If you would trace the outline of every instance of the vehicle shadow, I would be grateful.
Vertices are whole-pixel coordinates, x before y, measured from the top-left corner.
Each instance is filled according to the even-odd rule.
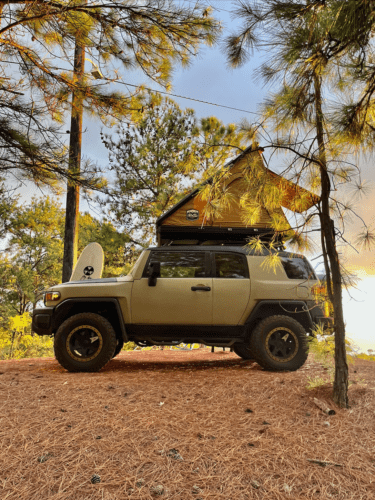
[[[100,372],[134,372],[139,371],[174,372],[172,373],[180,372],[199,371],[219,369],[242,370],[243,368],[257,370],[261,370],[261,367],[253,360],[232,359],[196,360],[182,360],[170,359],[148,360],[132,359],[130,357],[121,357],[111,360]]]

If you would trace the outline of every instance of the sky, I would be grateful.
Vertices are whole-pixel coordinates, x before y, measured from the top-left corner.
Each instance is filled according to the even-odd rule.
[[[212,48],[204,46],[188,68],[176,68],[172,82],[172,93],[241,110],[229,109],[180,98],[171,97],[183,108],[188,107],[194,109],[198,118],[214,115],[225,123],[238,123],[244,118],[254,121],[260,104],[271,88],[254,78],[254,72],[261,63],[263,55],[255,54],[242,68],[233,70],[228,67],[225,56],[218,46]],[[375,322],[369,317],[375,302],[375,250],[355,252],[349,244],[355,240],[355,233],[360,224],[360,219],[355,216],[345,235],[348,242],[341,245],[339,250],[348,268],[360,273],[361,281],[358,285],[358,290],[351,290],[352,298],[344,291],[344,308],[348,334],[364,351],[370,348],[375,349]],[[111,134],[114,129],[105,129],[99,120],[84,116],[82,148],[83,156],[92,159],[105,167],[108,161],[108,154],[100,140],[100,130]],[[232,19],[230,12],[234,3],[224,0],[214,0],[206,3],[212,5],[214,15],[222,21],[225,36],[239,24],[238,19]],[[375,224],[375,191],[373,188],[370,196],[356,205],[356,212],[369,224]],[[143,84],[157,90],[162,89],[139,71],[130,71],[123,75],[123,81],[135,85]],[[359,162],[362,174],[362,180],[369,180],[375,187],[375,177],[374,158],[362,158]],[[30,185],[22,190],[22,196],[28,198],[33,194],[42,194]],[[81,210],[87,210],[88,206],[85,202],[81,202]],[[86,61],[86,72],[91,70],[90,63]],[[272,168],[277,171],[278,165],[273,162]],[[188,0],[182,0],[182,3],[196,3]],[[266,160],[269,153],[264,152]],[[127,89],[122,86],[121,91]],[[63,197],[61,201],[64,206]]]

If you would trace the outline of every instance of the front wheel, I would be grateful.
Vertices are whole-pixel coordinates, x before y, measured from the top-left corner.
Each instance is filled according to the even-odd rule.
[[[117,345],[113,355],[112,358],[116,357],[121,351],[123,347],[124,343],[123,339],[121,338],[122,339],[117,339]]]
[[[60,365],[71,372],[94,372],[98,371],[108,363],[116,350],[117,340],[115,332],[110,322],[100,315],[93,313],[80,313],[69,318],[61,324],[56,333],[54,341],[55,356]]]
[[[268,371],[294,371],[300,368],[305,362],[308,356],[308,345],[306,332],[300,323],[291,317],[282,315],[276,315],[264,319],[257,324],[250,337],[250,350],[258,364]]]

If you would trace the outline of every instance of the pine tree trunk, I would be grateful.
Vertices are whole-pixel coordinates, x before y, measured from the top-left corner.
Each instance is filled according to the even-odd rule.
[[[324,260],[326,271],[327,286],[329,291],[331,291],[334,314],[335,348],[335,375],[333,389],[333,399],[338,406],[348,408],[348,368],[346,356],[345,341],[345,327],[343,315],[342,298],[342,284],[338,253],[336,248],[334,224],[330,217],[329,206],[329,200],[331,188],[327,167],[326,155],[324,141],[323,118],[322,109],[321,86],[320,78],[315,71],[314,76],[317,138],[319,149],[319,155],[321,182],[321,206],[320,217],[321,225]]]
[[[79,185],[72,180],[68,180],[66,203],[66,212],[64,242],[64,252],[63,261],[62,282],[66,282],[70,280],[77,257],[78,237],[79,196]],[[82,123],[83,107],[82,98],[79,89],[77,93],[73,91],[72,98],[71,124],[70,135],[69,162],[69,172],[75,176],[79,176],[80,170],[81,153],[82,131]],[[75,81],[79,86],[83,79],[84,71],[85,49],[76,44],[74,58],[74,77]]]

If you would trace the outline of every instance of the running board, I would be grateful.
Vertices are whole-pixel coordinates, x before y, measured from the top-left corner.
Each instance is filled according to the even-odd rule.
[[[149,345],[172,346],[178,345],[183,343],[186,344],[191,344],[195,343],[202,344],[213,347],[230,347],[237,343],[243,343],[245,338],[238,338],[224,339],[222,338],[214,339],[184,338],[178,341],[172,340],[161,340],[149,338],[145,338],[140,342],[144,342]]]

